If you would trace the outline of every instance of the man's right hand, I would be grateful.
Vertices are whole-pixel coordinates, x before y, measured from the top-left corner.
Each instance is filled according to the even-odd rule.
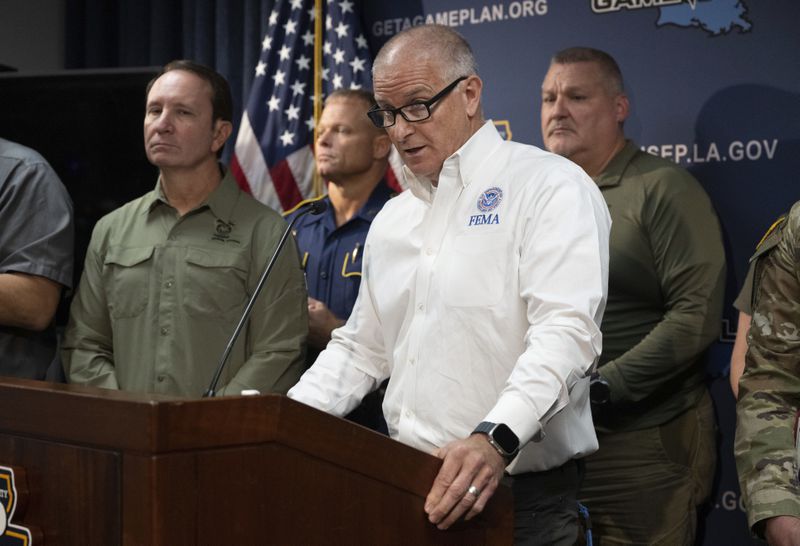
[[[429,520],[441,530],[445,530],[461,518],[468,520],[480,513],[497,488],[502,478],[507,463],[495,448],[491,446],[483,434],[472,434],[468,438],[454,441],[434,451],[433,455],[443,459],[443,463],[426,498],[424,508]]]

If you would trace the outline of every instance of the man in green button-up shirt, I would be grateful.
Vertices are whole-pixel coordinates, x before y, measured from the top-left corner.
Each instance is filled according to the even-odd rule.
[[[64,344],[64,365],[69,381],[122,390],[201,397],[210,382],[220,356],[286,225],[279,215],[240,190],[231,176],[218,165],[218,155],[232,130],[230,89],[224,78],[212,70],[187,60],[169,63],[149,85],[143,133],[148,160],[159,168],[160,175],[154,190],[102,218],[95,227],[87,254],[83,275],[72,306]],[[257,301],[249,322],[235,345],[219,383],[217,394],[239,394],[243,389],[285,393],[301,375],[307,326],[306,294],[302,272],[294,245],[286,245]]]
[[[601,326],[603,349],[591,386],[592,411],[599,442],[598,452],[586,458],[585,480],[579,498],[589,509],[595,534],[603,544],[693,544],[696,524],[696,507],[709,497],[715,464],[714,410],[704,383],[703,352],[717,339],[721,322],[725,269],[725,260],[719,223],[707,194],[688,172],[667,160],[644,153],[624,135],[623,124],[630,110],[618,65],[607,53],[587,48],[570,48],[554,55],[542,88],[542,130],[545,147],[576,162],[595,180],[607,202],[612,219],[610,242],[608,302]]]

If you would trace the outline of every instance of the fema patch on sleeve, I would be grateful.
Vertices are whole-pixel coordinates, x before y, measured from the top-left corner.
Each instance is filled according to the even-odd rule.
[[[478,199],[477,203],[477,207],[480,212],[489,212],[497,208],[502,201],[503,197],[503,193],[501,189],[497,187],[492,187],[483,192]]]

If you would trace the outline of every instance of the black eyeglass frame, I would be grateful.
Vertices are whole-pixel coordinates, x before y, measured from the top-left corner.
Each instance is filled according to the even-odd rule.
[[[376,127],[384,129],[393,126],[396,122],[398,112],[407,122],[411,123],[420,122],[430,118],[432,114],[431,107],[437,102],[445,97],[462,81],[470,76],[462,76],[455,80],[430,99],[426,101],[416,101],[397,108],[379,108],[378,105],[373,106],[367,113],[367,115]],[[408,118],[402,110],[410,106],[424,106],[428,114],[424,117],[413,120]],[[393,122],[389,124],[383,124],[383,116],[386,112],[391,113]]]

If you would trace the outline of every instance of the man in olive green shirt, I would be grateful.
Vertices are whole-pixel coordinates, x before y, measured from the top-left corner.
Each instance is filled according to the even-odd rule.
[[[713,409],[704,381],[703,353],[718,337],[721,320],[725,263],[720,228],[708,195],[690,174],[669,161],[644,153],[624,137],[623,124],[630,110],[618,65],[607,53],[587,48],[570,48],[554,55],[542,87],[542,132],[546,148],[576,162],[595,180],[607,202],[612,219],[609,266],[609,295],[602,323],[603,350],[589,390],[599,445],[598,452],[585,458],[585,477],[579,498],[590,510],[593,532],[601,544],[693,544],[695,534],[696,508],[709,497],[715,468],[715,429]]]
[[[154,190],[102,218],[94,228],[80,285],[73,302],[62,353],[68,381],[115,389],[200,397],[208,387],[220,356],[286,225],[279,215],[243,192],[218,163],[218,155],[231,132],[231,98],[227,82],[213,70],[189,61],[170,62],[148,86],[144,131],[145,148],[149,161],[158,167],[161,174]],[[294,245],[286,245],[257,301],[247,325],[233,349],[216,393],[238,394],[245,389],[283,393],[293,386],[303,370],[303,348],[307,332],[306,296],[303,277]]]

